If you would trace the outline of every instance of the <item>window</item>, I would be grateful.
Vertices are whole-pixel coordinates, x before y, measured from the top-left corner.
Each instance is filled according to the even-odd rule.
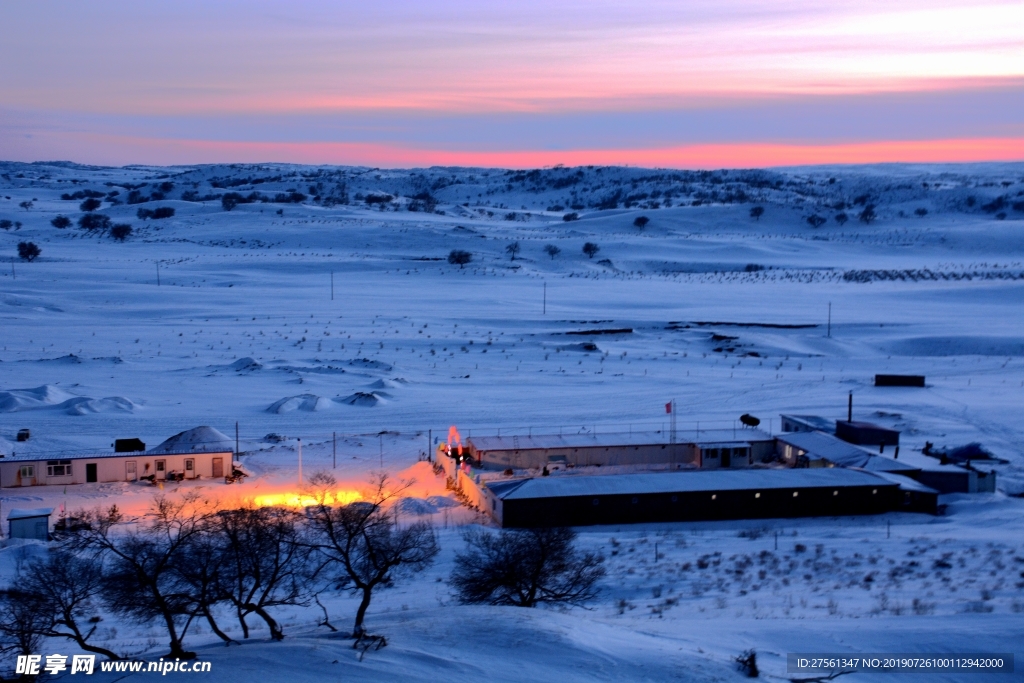
[[[719,449],[715,448],[707,450],[706,457],[710,459],[717,459],[719,456]]]
[[[20,476],[23,478],[35,478],[34,469],[34,465],[24,465],[20,467]]]
[[[71,460],[67,459],[68,460],[55,460],[47,461],[47,477],[55,477],[70,476],[72,472]]]
[[[194,460],[192,459],[186,459],[185,462],[185,471],[190,472],[194,470]]]
[[[155,463],[157,472],[164,472],[166,468],[166,460],[156,460]]]

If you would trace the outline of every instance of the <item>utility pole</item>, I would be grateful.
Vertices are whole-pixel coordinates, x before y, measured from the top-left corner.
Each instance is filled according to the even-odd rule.
[[[379,435],[379,445],[380,465],[382,471],[383,469],[383,452],[382,439],[383,431]]]
[[[828,303],[828,316],[827,335],[829,339],[831,336],[831,302]]]
[[[156,268],[157,280],[158,288],[161,284],[160,279],[160,276],[159,261],[156,262]]]
[[[333,269],[331,272],[331,279],[330,277],[331,285],[331,299],[333,302],[334,298],[334,284]]]
[[[299,438],[297,451],[298,455],[298,483],[301,492],[301,489],[303,484],[302,469],[302,443],[301,438]]]
[[[848,398],[848,422],[852,422],[852,412],[853,404],[852,391],[850,390]]]
[[[237,457],[239,454],[239,424],[236,420],[235,429],[235,433],[236,431],[235,438],[236,443],[235,446],[235,456]]]
[[[543,284],[543,314],[546,315],[546,280]],[[13,267],[13,259],[12,261],[12,269]]]
[[[333,459],[333,469],[336,469],[336,444],[337,446],[336,432],[332,432],[333,446],[333,451],[332,455]]]
[[[15,261],[15,260],[12,256],[11,261],[12,277],[15,281],[16,280]]]

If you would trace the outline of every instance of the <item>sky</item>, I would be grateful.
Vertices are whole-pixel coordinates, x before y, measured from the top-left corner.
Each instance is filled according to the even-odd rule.
[[[96,164],[188,164],[218,162],[284,162],[401,167],[441,165],[524,167],[589,164],[618,164],[682,168],[752,167],[834,163],[1024,160],[1024,2],[950,0],[885,2],[870,0],[646,0],[642,3],[601,0],[409,0],[366,2],[312,0],[302,3],[240,1],[0,2],[0,160],[66,160]]]

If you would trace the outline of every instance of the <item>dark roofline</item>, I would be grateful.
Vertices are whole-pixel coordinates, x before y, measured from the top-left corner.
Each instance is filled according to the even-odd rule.
[[[212,455],[235,454],[232,450],[199,451],[195,450],[184,450],[182,451],[168,451],[154,452],[142,451],[115,453],[108,452],[89,454],[60,454],[18,455],[9,458],[5,457],[0,458],[0,465],[4,462],[38,462],[54,460],[73,460],[119,458],[134,458],[189,455]]]

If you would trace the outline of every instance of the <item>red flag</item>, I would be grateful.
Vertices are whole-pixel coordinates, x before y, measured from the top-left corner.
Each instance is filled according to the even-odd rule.
[[[665,404],[665,412],[667,413],[671,413],[672,411],[672,406],[671,402]]]

